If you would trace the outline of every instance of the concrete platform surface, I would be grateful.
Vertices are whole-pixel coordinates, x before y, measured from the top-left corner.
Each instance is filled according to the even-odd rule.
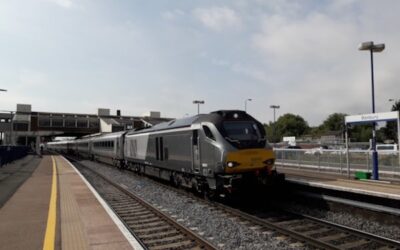
[[[60,156],[45,155],[38,166],[32,174],[19,188],[0,210],[0,249],[132,249],[140,249],[139,245],[131,235],[127,235],[127,230],[121,227],[122,223],[116,220],[115,215],[109,215],[110,211],[97,193],[93,192],[92,187],[81,176],[70,163]]]
[[[356,180],[352,178],[349,179],[342,175],[325,172],[312,171],[308,170],[283,167],[278,167],[278,172],[285,173],[287,181],[300,184],[311,186],[356,193],[396,200],[400,200],[400,185],[396,183],[382,181],[364,180]]]

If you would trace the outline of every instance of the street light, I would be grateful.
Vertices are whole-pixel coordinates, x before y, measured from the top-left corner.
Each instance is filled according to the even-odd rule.
[[[0,91],[2,91],[6,92],[8,90],[4,89],[0,89]]]
[[[198,115],[200,111],[200,104],[204,104],[205,103],[204,100],[195,100],[194,99],[193,104],[197,104],[197,105]]]
[[[359,45],[359,50],[364,51],[370,51],[371,65],[371,79],[372,101],[372,113],[375,113],[375,104],[374,83],[374,76],[373,57],[373,53],[376,52],[382,52],[385,48],[385,44],[375,44],[371,41],[367,42],[364,42]],[[376,125],[374,121],[373,125],[372,138],[372,147],[373,153],[372,151],[373,172],[373,176],[374,180],[378,180],[379,178],[378,165],[378,154],[376,150]]]
[[[247,101],[252,101],[252,100],[250,97],[249,99],[245,99],[245,112],[247,112]]]
[[[270,108],[274,109],[273,110],[274,123],[273,126],[273,136],[275,140],[275,131],[276,115],[276,109],[278,109],[281,107],[278,105],[270,105]]]

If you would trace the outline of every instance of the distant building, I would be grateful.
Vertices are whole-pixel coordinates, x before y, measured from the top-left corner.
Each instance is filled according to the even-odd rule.
[[[64,136],[81,137],[89,134],[100,133],[114,132],[152,126],[158,123],[171,120],[171,118],[161,118],[160,112],[151,112],[149,117],[129,116],[122,116],[120,110],[117,110],[116,115],[110,115],[110,109],[99,108],[97,114],[64,113],[33,111],[30,104],[17,104],[16,112],[0,113],[0,134],[1,144],[36,145],[37,149],[40,142],[47,141],[56,136]]]

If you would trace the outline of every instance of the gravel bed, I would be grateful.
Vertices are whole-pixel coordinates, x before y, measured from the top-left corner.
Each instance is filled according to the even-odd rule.
[[[206,206],[198,203],[189,197],[174,192],[152,182],[146,178],[139,177],[134,174],[127,171],[121,171],[115,168],[91,161],[81,161],[85,166],[93,168],[117,182],[124,185],[131,191],[138,194],[148,202],[162,209],[162,211],[169,214],[183,225],[195,231],[200,235],[222,249],[308,249],[296,242],[290,242],[287,237],[272,232],[259,232],[239,223],[233,219],[229,218],[217,211],[212,211]]]
[[[288,202],[282,205],[290,211],[297,213],[305,214],[314,217],[332,222],[342,225],[368,232],[372,234],[377,235],[395,240],[400,241],[400,217],[397,224],[398,225],[389,225],[376,220],[371,220],[360,215],[345,211],[332,211],[324,209],[319,208],[315,208],[295,202]]]

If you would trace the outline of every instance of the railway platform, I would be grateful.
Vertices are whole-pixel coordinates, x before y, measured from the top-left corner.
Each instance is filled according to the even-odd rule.
[[[284,173],[287,182],[311,187],[320,188],[363,195],[374,197],[400,201],[400,184],[395,182],[387,181],[361,180],[356,180],[353,178],[347,178],[343,175],[327,172],[323,172],[313,169],[308,170],[304,169],[299,169],[295,167],[281,166],[277,167],[279,173]]]
[[[0,249],[142,249],[134,237],[129,233],[113,212],[108,207],[96,192],[69,162],[61,156],[51,155],[45,155],[37,161],[37,166],[28,168],[33,171],[13,194],[9,196],[0,209]],[[0,185],[8,186],[1,179]]]

